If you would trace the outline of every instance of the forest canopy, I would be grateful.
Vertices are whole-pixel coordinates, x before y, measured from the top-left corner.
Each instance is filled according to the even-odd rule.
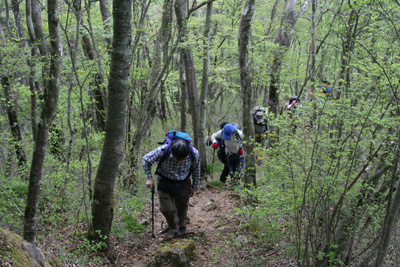
[[[253,239],[270,244],[285,243],[284,254],[302,266],[328,266],[373,264],[378,267],[399,264],[398,225],[400,202],[400,172],[398,167],[400,138],[399,82],[400,78],[399,37],[400,3],[396,1],[287,0],[283,1],[225,0],[192,1],[184,0],[90,1],[72,0],[7,0],[0,2],[0,101],[0,226],[22,235],[26,240],[41,245],[49,238],[57,240],[57,229],[70,227],[87,233],[87,239],[99,245],[96,249],[110,248],[110,238],[139,240],[147,231],[140,222],[149,196],[141,163],[144,154],[158,146],[168,131],[177,130],[189,133],[201,157],[201,177],[203,190],[218,177],[222,167],[211,147],[206,146],[206,137],[217,131],[224,120],[242,126],[246,170],[238,191],[244,201],[238,211],[243,217]],[[254,142],[253,109],[256,105],[264,108],[269,127],[267,148],[260,148]],[[68,265],[78,261],[70,255],[63,259]],[[294,95],[297,100],[295,110],[288,108]],[[89,259],[81,255],[80,264],[88,264]],[[243,256],[239,264],[249,264]]]

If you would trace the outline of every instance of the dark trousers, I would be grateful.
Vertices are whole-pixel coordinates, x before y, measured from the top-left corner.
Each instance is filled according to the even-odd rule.
[[[232,183],[236,185],[239,184],[241,177],[243,173],[244,165],[244,158],[239,156],[238,154],[232,154],[227,157],[227,158],[229,169],[229,174],[231,178]]]
[[[221,173],[220,178],[219,178],[222,183],[226,183],[227,178],[229,174],[229,166],[228,164],[224,164],[224,167],[222,172]]]
[[[171,230],[181,231],[186,230],[187,218],[187,213],[189,202],[189,195],[191,184],[190,179],[187,179],[181,183],[184,183],[184,190],[182,190],[182,194],[173,195],[159,190],[157,191],[158,193],[160,205],[160,210],[166,219],[167,223]],[[163,179],[159,177],[158,179]]]

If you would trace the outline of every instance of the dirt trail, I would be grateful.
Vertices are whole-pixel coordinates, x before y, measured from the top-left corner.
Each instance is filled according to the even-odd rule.
[[[217,259],[221,256],[212,248],[224,245],[224,234],[236,232],[236,227],[234,223],[236,219],[233,211],[234,207],[238,205],[238,196],[235,192],[227,190],[222,190],[216,187],[211,187],[196,193],[194,197],[190,199],[190,206],[188,211],[189,223],[187,228],[188,232],[194,232],[198,233],[196,238],[190,237],[196,242],[195,259],[191,261],[191,266],[216,266],[215,261],[219,261],[224,259]],[[169,237],[169,233],[159,234],[155,238],[151,238],[151,225],[149,225],[147,230],[149,234],[144,237],[147,240],[141,240],[140,244],[121,244],[117,245],[116,250],[119,255],[120,266],[135,266],[134,263],[144,263],[151,267],[154,262],[154,255],[157,249],[162,245],[162,241]],[[164,219],[163,215],[158,211],[159,207],[157,194],[155,194],[155,234],[161,229],[161,225]],[[213,201],[217,204],[216,210],[206,211],[204,209],[205,203]]]

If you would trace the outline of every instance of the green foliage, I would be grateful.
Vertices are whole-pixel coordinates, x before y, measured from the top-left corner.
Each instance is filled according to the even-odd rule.
[[[279,106],[283,107],[286,97],[296,94],[301,95],[302,102],[301,115],[294,123],[298,127],[293,135],[292,122],[283,111],[270,115],[270,125],[280,127],[279,140],[263,151],[263,164],[257,167],[257,187],[243,191],[244,197],[256,200],[250,205],[245,205],[238,210],[245,217],[244,227],[255,240],[268,244],[279,244],[288,257],[295,257],[301,263],[325,261],[326,265],[340,265],[345,252],[340,250],[343,244],[333,244],[331,240],[357,239],[353,252],[368,251],[368,247],[382,227],[388,195],[388,186],[392,178],[390,171],[375,179],[370,178],[384,166],[392,166],[397,138],[399,112],[397,91],[399,76],[398,30],[395,22],[399,20],[398,3],[385,1],[378,3],[370,0],[356,3],[322,2],[318,4],[316,81],[311,85],[310,54],[311,8],[307,8],[291,33],[292,43],[282,56],[279,85]],[[60,2],[60,16],[64,52],[60,96],[55,124],[62,131],[61,158],[48,153],[44,162],[38,218],[38,240],[43,243],[63,236],[57,228],[75,229],[87,227],[91,217],[91,198],[105,134],[98,131],[96,125],[93,90],[99,86],[107,93],[110,56],[104,39],[112,37],[112,19],[103,24],[98,2],[91,2],[83,14],[85,23],[80,26],[78,40],[75,40],[77,28],[75,19],[66,3]],[[242,109],[237,45],[239,24],[245,1],[225,0],[214,2],[210,48],[209,90],[207,112],[207,124],[217,129],[221,119],[241,123]],[[29,74],[36,72],[34,81],[43,86],[47,80],[44,70],[49,59],[32,56],[30,48],[21,48],[21,39],[9,39],[0,48],[0,76],[9,78],[23,136],[21,143],[30,164],[34,146],[31,121],[31,89],[28,85]],[[274,58],[282,49],[276,41],[285,13],[285,2],[278,2],[276,17],[272,20],[273,1],[258,1],[252,24],[249,51],[250,70],[257,103],[265,102],[263,94],[270,85],[271,75],[270,71]],[[140,238],[146,229],[140,222],[145,219],[150,205],[149,191],[144,186],[144,176],[142,168],[131,172],[129,158],[131,151],[127,148],[124,160],[121,164],[114,197],[115,210],[112,233],[118,239],[129,237]],[[2,134],[0,138],[1,171],[0,204],[0,225],[21,233],[23,208],[26,200],[28,182],[19,180],[7,115],[3,107],[0,114]],[[151,2],[143,28],[138,28],[143,6],[134,2],[133,34],[141,34],[137,41],[131,77],[130,111],[140,108],[148,90],[152,64],[153,43],[160,29],[162,1]],[[162,84],[165,91],[166,109],[173,120],[162,121],[157,118],[151,128],[151,136],[144,143],[141,151],[132,151],[140,156],[155,147],[168,130],[179,129],[180,123],[178,119],[181,84],[177,53]],[[188,36],[181,45],[191,49],[200,89],[203,60],[203,38],[205,8],[193,12],[188,22]],[[59,253],[65,261],[77,265],[90,265],[88,256],[96,245],[84,241],[73,253]],[[224,236],[224,246],[215,250],[228,259],[227,264],[240,264],[245,261],[234,254],[241,249],[234,236]],[[327,100],[319,90],[322,78],[334,82],[335,94],[342,93],[338,100]],[[87,35],[98,51],[91,61],[82,51],[82,35]],[[126,132],[133,135],[138,119],[134,113],[128,119],[130,127]],[[221,172],[223,167],[215,156],[215,164],[207,166],[208,171]],[[135,188],[123,188],[123,179],[135,179]],[[95,76],[101,71],[104,75],[104,84],[96,84]],[[164,48],[170,49],[176,35],[176,25],[173,21],[171,43]],[[315,101],[305,93],[315,86]],[[15,22],[10,15],[10,27],[16,37]],[[260,266],[263,259],[254,259],[249,265]],[[38,93],[38,115],[41,111],[43,102]],[[44,19],[43,32],[48,36],[48,26]],[[70,251],[72,243],[64,245],[63,251]],[[347,24],[357,15],[357,24]],[[341,227],[345,222],[352,222],[351,227]],[[77,48],[75,62],[70,56]],[[210,184],[221,187],[219,182],[211,181]],[[356,30],[347,41],[351,28]],[[47,17],[45,8],[41,17]],[[87,11],[90,11],[90,25]]]
[[[144,184],[138,185],[141,189],[134,195],[132,195],[127,192],[121,191],[115,194],[118,213],[114,219],[112,233],[117,238],[124,238],[127,236],[138,238],[145,233],[146,227],[140,221],[144,219],[143,217],[147,210],[147,213],[151,208],[151,206],[148,206],[151,199],[149,194],[149,190],[143,186]]]
[[[263,253],[257,253],[260,252],[252,247],[258,247],[259,250],[265,252],[265,244],[260,243],[252,244],[251,246],[247,246],[248,240],[238,233],[231,233],[223,234],[219,233],[215,235],[221,240],[221,245],[217,245],[212,248],[215,254],[211,260],[212,264],[223,266],[263,266],[266,264],[266,260],[263,255]]]
[[[213,186],[217,187],[221,189],[224,189],[224,183],[223,183],[219,181],[209,181],[209,184]]]
[[[4,228],[8,228],[13,231],[19,233],[21,230],[22,225],[23,209],[26,198],[28,185],[25,181],[17,180],[7,180],[2,176],[0,176],[0,226]]]

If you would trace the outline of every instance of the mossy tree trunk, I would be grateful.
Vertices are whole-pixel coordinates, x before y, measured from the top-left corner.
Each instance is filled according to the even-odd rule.
[[[244,142],[245,164],[245,169],[244,180],[245,186],[252,185],[256,186],[256,174],[255,163],[256,161],[255,154],[254,132],[255,134],[253,121],[251,113],[253,102],[253,95],[249,63],[249,55],[248,47],[251,31],[251,23],[255,8],[255,0],[247,0],[243,11],[239,28],[239,38],[238,42],[239,50],[239,59],[240,77],[242,90],[243,106],[243,133],[247,142]]]
[[[99,166],[95,180],[92,208],[92,224],[89,229],[89,238],[97,242],[101,241],[106,242],[107,248],[111,248],[109,240],[113,217],[114,205],[113,200],[114,186],[118,171],[119,165],[123,157],[124,151],[125,124],[127,97],[129,85],[129,76],[132,59],[132,46],[131,42],[132,28],[131,22],[132,12],[130,0],[113,0],[113,41],[109,83],[108,88],[108,105],[105,129],[105,137],[101,156]]]
[[[53,120],[57,107],[60,87],[60,83],[62,59],[62,48],[58,12],[58,0],[48,0],[48,20],[51,56],[50,65],[50,70],[47,91],[44,97],[44,106],[41,114],[41,118],[38,127],[31,167],[29,181],[28,192],[25,211],[24,237],[28,242],[36,243],[36,220],[39,198],[40,188],[40,184],[48,140],[49,128]]]

